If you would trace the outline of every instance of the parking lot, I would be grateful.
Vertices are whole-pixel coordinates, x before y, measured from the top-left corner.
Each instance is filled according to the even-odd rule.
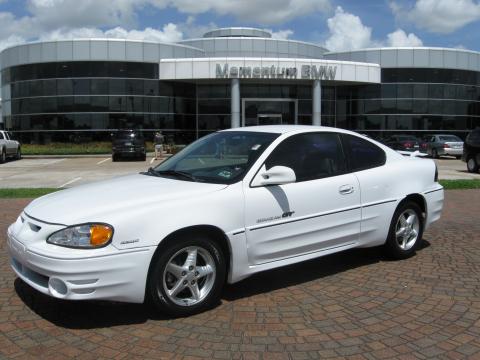
[[[156,160],[149,156],[146,161],[139,161],[129,160],[118,162],[112,162],[111,157],[107,155],[102,157],[77,157],[67,158],[35,157],[26,158],[16,161],[10,161],[5,164],[0,164],[0,188],[19,188],[42,187],[57,188],[70,187],[95,181],[123,175],[145,171],[151,166],[158,164],[161,160]]]
[[[102,157],[45,158],[37,157],[8,162],[0,165],[0,188],[13,188],[46,187],[55,188],[70,187],[94,181],[147,170],[149,166],[155,166],[161,160],[154,160],[151,156],[145,161],[132,161],[112,162],[111,158],[107,155]],[[480,174],[471,174],[467,172],[465,162],[452,158],[443,158],[436,161],[439,167],[439,178],[444,179],[480,179]]]
[[[480,358],[480,223],[477,216],[480,211],[480,192],[476,190],[446,191],[446,205],[442,220],[425,233],[423,246],[414,257],[403,261],[389,261],[379,249],[358,249],[259,274],[225,289],[220,304],[208,312],[187,318],[173,319],[152,312],[142,305],[123,304],[107,302],[69,302],[52,299],[37,292],[16,278],[10,268],[5,246],[6,226],[13,221],[29,200],[0,200],[0,358],[37,359],[159,359],[163,358],[268,359],[308,359],[329,358],[374,359],[398,358],[443,359]]]

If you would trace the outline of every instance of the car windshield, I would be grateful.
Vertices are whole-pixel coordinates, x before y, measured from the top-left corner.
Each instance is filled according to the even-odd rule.
[[[241,180],[248,170],[269,145],[280,135],[278,134],[258,132],[236,131],[227,131],[212,134],[198,140],[188,146],[180,152],[149,171],[149,173],[168,177],[173,177],[183,180],[227,184],[231,184]]]
[[[452,142],[462,142],[462,140],[458,137],[453,135],[449,135],[447,136],[439,136],[439,140],[441,141]]]

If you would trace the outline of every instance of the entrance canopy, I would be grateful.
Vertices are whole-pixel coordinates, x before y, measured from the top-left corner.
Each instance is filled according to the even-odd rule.
[[[281,80],[285,81],[308,80],[335,81],[354,83],[380,83],[381,77],[381,67],[377,64],[345,61],[278,58],[222,58],[217,58],[161,59],[160,63],[159,76],[160,80],[193,80],[216,79],[236,79]]]

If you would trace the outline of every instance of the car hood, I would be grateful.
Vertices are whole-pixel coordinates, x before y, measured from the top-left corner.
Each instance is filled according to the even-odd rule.
[[[30,203],[25,209],[25,213],[29,216],[45,222],[70,225],[93,221],[101,221],[112,214],[119,211],[123,212],[152,204],[161,204],[165,208],[166,202],[186,198],[190,198],[221,190],[228,186],[221,184],[209,184],[136,174],[116,178],[59,191],[39,198]]]

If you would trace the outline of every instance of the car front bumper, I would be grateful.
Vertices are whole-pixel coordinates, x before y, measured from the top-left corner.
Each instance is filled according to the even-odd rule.
[[[81,250],[82,256],[75,250],[72,256],[62,256],[43,253],[36,247],[28,247],[28,241],[23,241],[14,236],[11,231],[12,225],[9,229],[7,235],[7,246],[11,259],[11,266],[14,272],[24,281],[32,287],[44,294],[57,298],[72,300],[89,300],[98,299],[140,303],[144,301],[146,282],[149,267],[155,248],[148,247],[124,250],[119,250],[110,245],[99,253],[95,250]],[[54,246],[45,242],[45,246]]]

